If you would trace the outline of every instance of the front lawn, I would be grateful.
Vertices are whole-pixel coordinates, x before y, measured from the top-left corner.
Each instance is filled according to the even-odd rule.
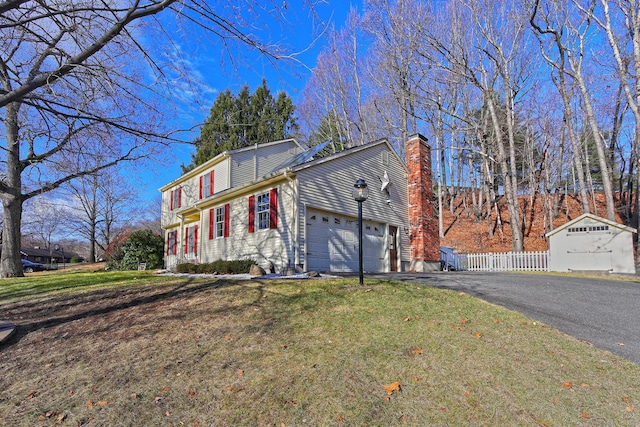
[[[0,283],[0,318],[19,324],[17,335],[0,348],[0,419],[5,426],[61,425],[114,426],[277,426],[516,425],[520,426],[611,425],[640,425],[640,367],[522,316],[459,293],[404,283],[368,280],[365,288],[358,287],[357,280],[245,281],[160,277],[143,272],[114,273],[112,283],[105,279],[109,273],[78,273],[66,286],[47,283],[47,290],[28,280],[17,286],[9,280]]]

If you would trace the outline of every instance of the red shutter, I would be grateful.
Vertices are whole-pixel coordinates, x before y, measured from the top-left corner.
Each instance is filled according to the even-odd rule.
[[[249,208],[248,223],[248,232],[252,234],[255,230],[255,195],[254,197],[253,195],[249,197],[249,203],[248,210]]]
[[[197,255],[197,251],[198,235],[198,225],[195,225],[194,228],[194,240],[193,251],[195,255]]]
[[[210,178],[210,187],[209,185],[210,191],[209,189],[210,194],[208,195],[213,195],[214,193],[214,170],[211,170],[209,180]]]
[[[176,207],[180,208],[181,206],[182,193],[182,189],[180,186],[177,191],[178,191],[178,206]]]
[[[276,229],[278,225],[277,214],[277,209],[278,205],[277,198],[277,188],[270,189],[269,202],[270,211],[269,220],[269,225],[270,229]]]
[[[171,242],[170,237],[171,239],[172,232],[168,232],[167,235],[166,241],[167,245],[166,250],[166,255],[168,256],[170,253]]]
[[[223,233],[225,238],[229,237],[230,227],[230,204],[225,204],[224,207],[224,229]]]
[[[185,227],[184,245],[184,253],[187,254],[188,254],[188,249],[189,249],[188,245],[189,239],[188,240],[189,235],[189,231],[188,226],[186,229]]]
[[[203,197],[203,176],[200,176],[199,179],[199,198],[202,199]]]
[[[173,203],[173,199],[174,191],[172,191],[174,190],[170,191],[170,210],[171,212],[174,208]]]
[[[177,240],[178,234],[177,236],[177,231],[176,229],[173,233],[173,254],[176,255],[177,255],[178,242]]]
[[[215,209],[210,209],[209,212],[209,238],[210,240],[214,239],[214,223],[215,213]]]

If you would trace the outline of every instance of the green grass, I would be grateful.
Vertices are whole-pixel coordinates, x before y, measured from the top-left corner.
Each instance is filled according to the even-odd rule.
[[[410,284],[370,280],[366,288],[359,288],[356,280],[246,281],[169,278],[131,272],[117,277],[114,284],[91,282],[91,288],[62,290],[66,285],[28,283],[38,294],[34,297],[0,297],[2,317],[20,324],[17,336],[0,349],[0,420],[0,424],[16,426],[58,425],[275,426],[517,425],[521,426],[640,425],[640,368],[631,362],[590,346],[518,314],[459,293]],[[399,382],[401,389],[389,395],[384,386]]]

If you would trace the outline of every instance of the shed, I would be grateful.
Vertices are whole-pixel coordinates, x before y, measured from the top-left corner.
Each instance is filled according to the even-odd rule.
[[[626,273],[635,274],[635,269],[633,243],[633,234],[637,230],[624,225],[592,214],[586,213],[559,227],[546,234],[549,242],[549,270],[562,272],[575,271],[605,271],[615,273]]]

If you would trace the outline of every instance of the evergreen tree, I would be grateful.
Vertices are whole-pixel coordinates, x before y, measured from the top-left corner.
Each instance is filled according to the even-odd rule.
[[[225,151],[248,146],[280,140],[291,136],[297,129],[296,119],[294,115],[295,107],[292,100],[286,92],[280,92],[275,99],[263,79],[262,83],[251,95],[248,86],[244,86],[237,95],[228,90],[219,94],[211,109],[209,117],[202,127],[200,137],[195,140],[196,152],[192,156],[192,161],[190,165],[181,165],[184,173]]]

